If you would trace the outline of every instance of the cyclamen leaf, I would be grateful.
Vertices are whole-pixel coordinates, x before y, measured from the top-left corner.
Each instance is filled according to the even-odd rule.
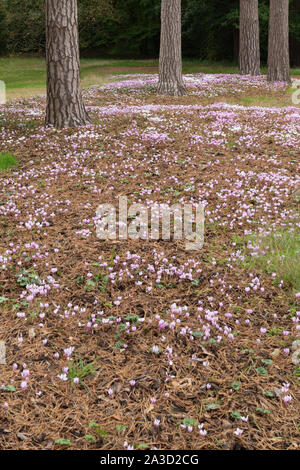
[[[231,417],[235,419],[240,420],[242,416],[240,412],[236,411],[232,411],[231,413]]]
[[[236,382],[232,382],[231,385],[232,388],[237,391],[239,390],[241,386],[240,383]]]
[[[63,438],[59,438],[61,439],[57,439],[55,442],[56,444],[63,445],[72,445],[71,441]]]
[[[197,426],[198,422],[191,418],[184,418],[183,423],[186,426]]]
[[[209,404],[206,408],[206,410],[215,410],[220,408],[221,407],[217,404]]]
[[[266,414],[270,414],[270,410],[261,408],[258,407],[256,410],[261,413]]]
[[[272,360],[268,359],[262,359],[262,362],[267,365],[270,365],[274,362]]]
[[[263,367],[260,367],[255,370],[262,376],[266,376],[268,375],[268,371]]]

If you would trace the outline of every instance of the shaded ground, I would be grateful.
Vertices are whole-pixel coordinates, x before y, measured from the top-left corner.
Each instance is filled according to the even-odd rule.
[[[189,90],[188,97],[177,99],[160,98],[155,95],[156,77],[137,75],[85,91],[85,99],[94,124],[86,128],[60,131],[43,127],[44,97],[17,101],[1,108],[0,152],[11,151],[19,159],[19,168],[1,174],[0,306],[1,318],[0,339],[6,342],[7,364],[0,366],[0,448],[5,449],[50,449],[68,447],[75,449],[122,449],[128,445],[138,448],[185,449],[296,449],[299,445],[298,367],[292,362],[292,345],[297,336],[300,312],[297,278],[287,284],[264,265],[253,265],[261,244],[248,243],[258,233],[287,231],[292,238],[299,229],[299,200],[294,194],[300,184],[299,167],[299,137],[300,115],[298,107],[247,107],[225,103],[253,96],[257,101],[267,96],[272,102],[285,102],[288,96],[285,85],[268,85],[264,79],[224,75],[192,75],[185,77]],[[96,210],[99,204],[108,202],[117,206],[119,195],[127,195],[131,202],[141,202],[149,208],[155,202],[174,203],[201,202],[206,206],[205,243],[201,251],[186,251],[183,241],[100,241],[96,236]]]

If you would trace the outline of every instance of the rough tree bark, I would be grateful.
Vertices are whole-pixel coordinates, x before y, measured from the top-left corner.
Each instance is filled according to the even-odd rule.
[[[47,97],[46,124],[54,125],[56,128],[75,127],[87,124],[91,122],[83,104],[80,76],[80,69],[78,27],[77,0],[46,0],[46,54],[47,76]]]
[[[161,9],[161,38],[160,47],[159,70],[159,75],[158,94],[173,96],[181,96],[186,94],[186,87],[185,87],[182,75],[182,57],[181,34],[181,0],[162,0]]]
[[[259,27],[258,0],[240,0],[240,37],[239,66],[241,74],[258,75],[260,74],[260,50]]]
[[[290,69],[289,46],[289,0],[270,0],[269,36],[268,57],[268,81],[273,82],[279,81],[284,82],[290,82]]]

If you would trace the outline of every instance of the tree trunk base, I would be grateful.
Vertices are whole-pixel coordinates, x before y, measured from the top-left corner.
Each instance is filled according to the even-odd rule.
[[[261,75],[260,67],[259,69],[255,69],[245,70],[240,69],[239,74],[242,75],[257,76]]]
[[[272,72],[269,72],[267,76],[267,81],[270,82],[278,82],[291,83],[291,81],[292,81],[290,76],[289,69],[284,72],[280,71],[276,71],[272,70]]]
[[[160,95],[171,96],[179,97],[187,94],[187,89],[184,83],[179,83],[176,81],[160,81],[158,85],[157,93]]]
[[[47,108],[45,123],[46,126],[51,125],[58,129],[73,127],[78,127],[90,125],[92,122],[88,114],[84,108],[81,113],[77,115],[67,113],[67,118],[63,115],[58,114],[56,110],[48,110]]]

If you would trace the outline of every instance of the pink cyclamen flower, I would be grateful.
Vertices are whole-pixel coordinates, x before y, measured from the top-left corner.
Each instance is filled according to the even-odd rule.
[[[286,403],[291,402],[292,400],[292,396],[290,395],[286,395],[283,397],[283,401]]]

